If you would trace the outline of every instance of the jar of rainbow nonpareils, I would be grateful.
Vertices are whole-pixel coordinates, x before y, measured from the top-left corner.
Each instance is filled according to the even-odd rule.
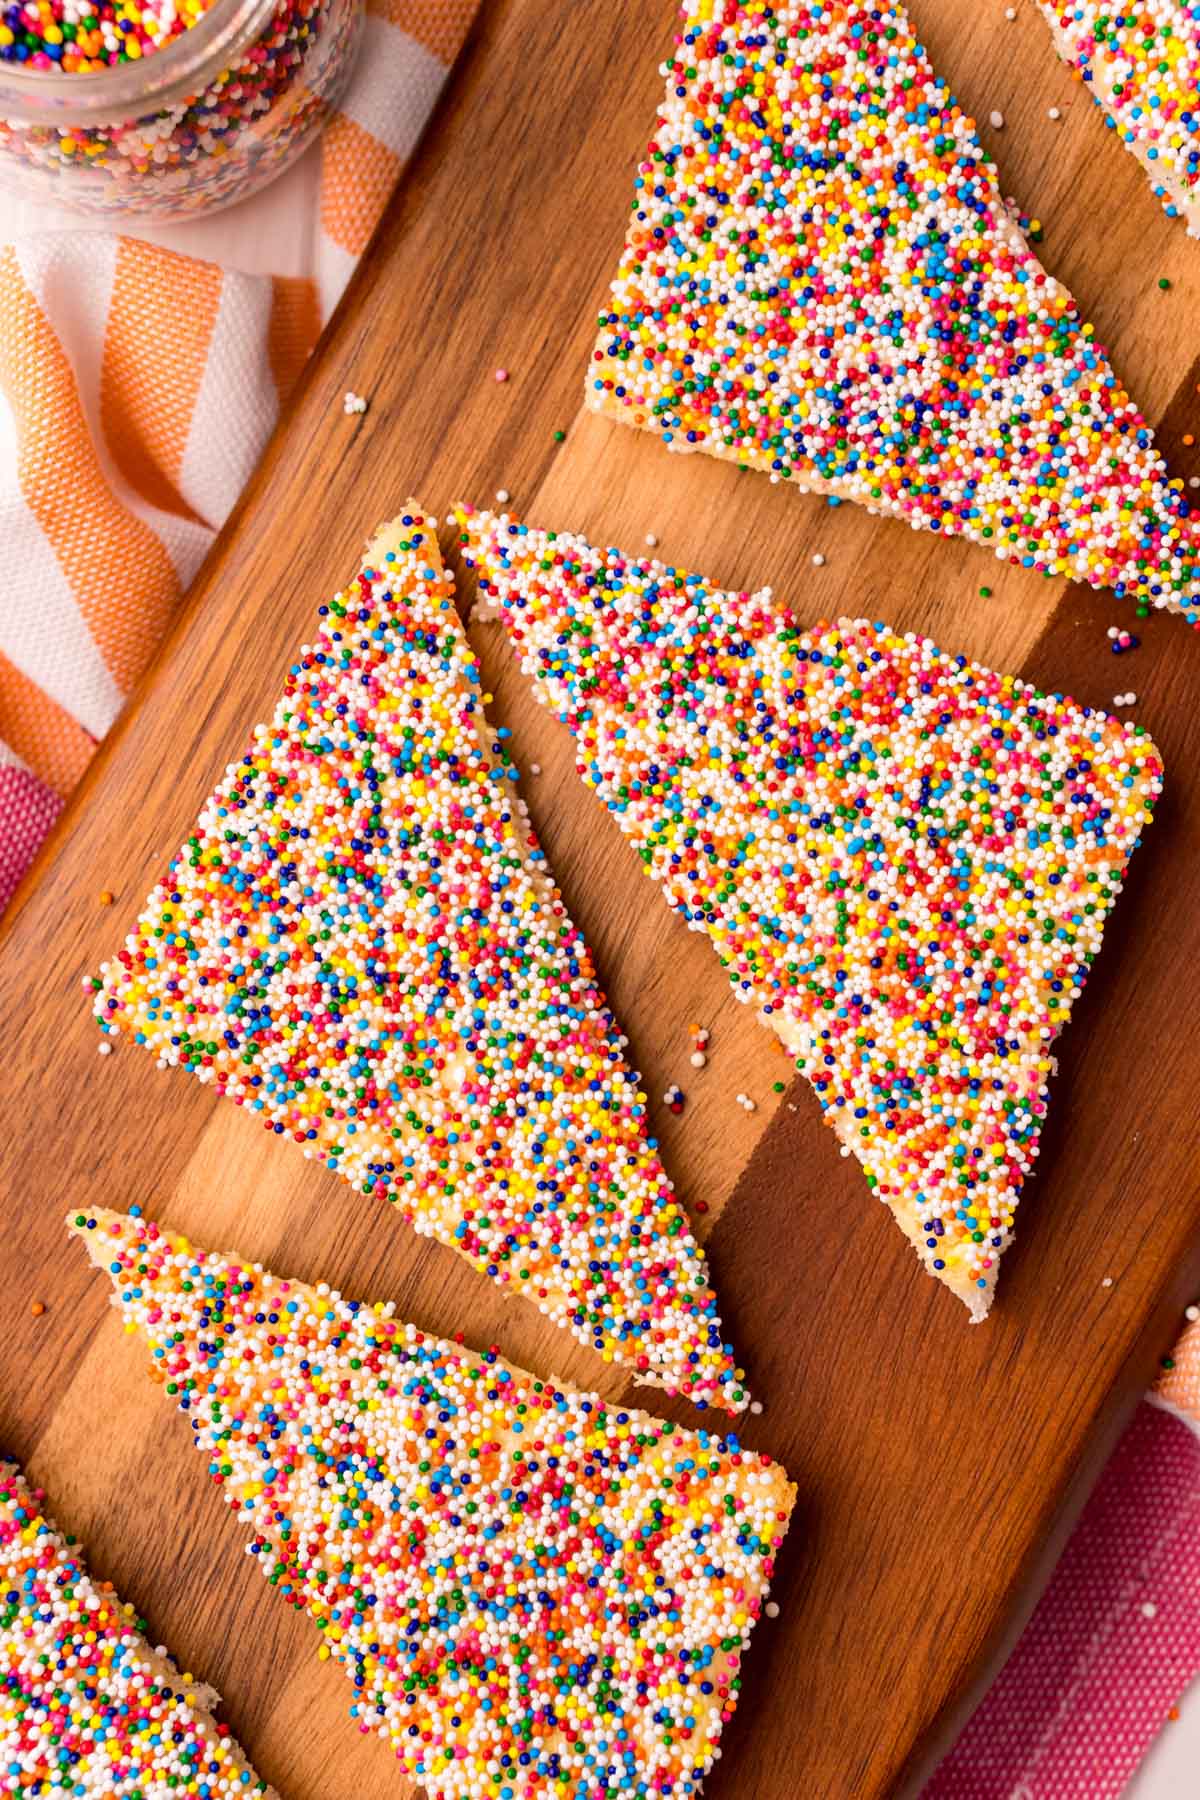
[[[359,40],[364,0],[95,0],[0,0],[0,180],[29,195],[91,215],[170,221],[242,199],[278,175],[322,128],[348,79]]]

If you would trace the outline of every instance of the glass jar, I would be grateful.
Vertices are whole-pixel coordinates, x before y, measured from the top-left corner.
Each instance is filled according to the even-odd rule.
[[[53,73],[0,61],[0,180],[30,196],[94,216],[172,221],[245,198],[278,175],[319,132],[344,88],[358,47],[364,0],[216,0],[196,24],[143,58],[93,73]]]

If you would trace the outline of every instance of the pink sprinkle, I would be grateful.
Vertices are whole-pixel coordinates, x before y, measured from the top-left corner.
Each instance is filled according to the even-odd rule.
[[[497,383],[505,383],[509,378],[509,371],[502,367],[495,370],[495,379]]]

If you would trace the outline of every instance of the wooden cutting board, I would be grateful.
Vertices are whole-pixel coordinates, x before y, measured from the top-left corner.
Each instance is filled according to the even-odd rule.
[[[291,1800],[368,1800],[405,1791],[385,1747],[348,1726],[345,1680],[246,1562],[241,1537],[83,1260],[60,1227],[66,1209],[138,1201],[196,1238],[364,1297],[394,1297],[404,1315],[540,1370],[615,1393],[612,1374],[566,1337],[189,1080],[127,1047],[102,1061],[79,979],[113,949],[213,780],[272,701],[316,605],[351,574],[368,531],[413,492],[442,514],[457,495],[485,502],[502,486],[531,519],[637,549],[652,530],[664,555],[732,586],[772,584],[803,622],[848,611],[928,631],[943,645],[1100,705],[1131,687],[1166,757],[1169,788],[1062,1050],[1048,1130],[991,1321],[971,1329],[958,1302],[928,1279],[799,1084],[774,1094],[788,1067],[749,1011],[737,1006],[709,946],[672,919],[602,808],[575,780],[567,735],[531,702],[493,627],[475,630],[500,719],[512,726],[532,812],[643,1068],[669,1163],[710,1253],[723,1307],[765,1408],[743,1435],[785,1462],[801,1493],[777,1588],[782,1615],[757,1631],[742,1708],[708,1790],[714,1800],[859,1800],[914,1791],[1030,1608],[1070,1520],[1200,1280],[1194,972],[1200,944],[1200,641],[1176,618],[1147,621],[1138,653],[1114,660],[1105,628],[1134,620],[1118,603],[1002,567],[982,552],[839,509],[583,415],[580,394],[595,320],[623,235],[634,161],[649,133],[672,27],[673,0],[484,0],[480,21],[427,140],[244,501],[222,536],[173,632],[8,917],[0,965],[0,1174],[7,1205],[0,1304],[0,1437],[49,1489],[55,1510],[188,1665],[216,1683],[259,1768]],[[1091,313],[1184,475],[1200,464],[1183,435],[1200,428],[1195,338],[1200,250],[1158,212],[1139,171],[1056,60],[1032,5],[1009,23],[1000,0],[912,0],[934,58],[978,117],[1013,193],[1045,222],[1044,256]],[[688,1066],[692,1021],[712,1030],[709,1068]],[[673,1080],[688,1093],[679,1119],[658,1102]],[[343,415],[348,387],[370,397],[365,417]]]

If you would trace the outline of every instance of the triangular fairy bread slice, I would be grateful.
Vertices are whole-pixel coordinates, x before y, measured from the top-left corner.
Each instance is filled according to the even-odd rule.
[[[795,1495],[782,1469],[730,1440],[658,1422],[421,1333],[382,1304],[364,1304],[272,1274],[235,1256],[210,1253],[139,1218],[99,1210],[68,1221],[114,1288],[114,1303],[153,1353],[152,1372],[189,1418],[196,1446],[253,1536],[248,1547],[279,1594],[313,1617],[331,1654],[354,1681],[353,1719],[382,1735],[432,1800],[511,1794],[537,1800],[580,1794],[695,1796],[738,1698],[740,1657],[762,1608]]]
[[[374,540],[358,578],[322,612],[317,641],[299,651],[271,723],[257,728],[247,753],[229,768],[118,954],[100,971],[94,1002],[97,1020],[196,1075],[402,1215],[642,1380],[738,1411],[748,1398],[722,1333],[705,1261],[650,1137],[646,1104],[583,939],[568,917],[503,758],[503,737],[487,723],[478,667],[461,628],[431,520],[414,504]]]
[[[987,1312],[1022,1184],[1036,1155],[1055,1040],[1100,948],[1103,926],[1161,785],[1161,761],[1145,731],[936,650],[927,640],[857,620],[798,630],[770,595],[722,592],[699,575],[466,508],[457,508],[467,564],[477,570],[482,606],[496,610],[541,698],[576,734],[578,771],[607,804],[674,908],[713,941],[739,997],[757,1006],[812,1083],[827,1118],[930,1269],[981,1318]]]
[[[219,1800],[275,1794],[255,1773],[235,1739],[211,1715],[220,1698],[210,1687],[179,1671],[165,1649],[151,1647],[133,1606],[118,1599],[110,1583],[92,1579],[75,1539],[62,1533],[47,1513],[42,1492],[31,1487],[14,1461],[0,1456],[0,1768],[4,1773],[3,1791],[26,1795],[121,1795],[133,1800],[173,1800],[184,1794]]]
[[[626,244],[602,314],[585,392],[591,408],[659,435],[675,450],[699,450],[931,531],[965,535],[1015,563],[1200,617],[1200,534],[1181,481],[1170,479],[1148,427],[1066,289],[1044,270],[1004,202],[997,175],[968,118],[934,72],[902,5],[859,0],[790,0],[766,9],[755,0],[686,0],[652,140],[639,165]]]
[[[1142,164],[1166,213],[1185,219],[1189,235],[1200,236],[1200,9],[1189,0],[1154,0],[1148,5],[1117,7],[1110,0],[1038,0],[1060,55],[1074,69],[1108,122]]]

